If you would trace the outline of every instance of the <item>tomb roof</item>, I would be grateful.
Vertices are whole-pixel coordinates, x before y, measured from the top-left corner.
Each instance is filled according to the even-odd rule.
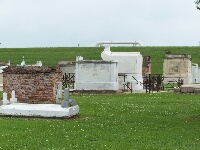
[[[59,60],[58,65],[69,64],[75,64],[75,61],[60,61]]]
[[[105,60],[80,60],[75,62],[80,63],[103,63],[101,64],[106,63],[116,63],[119,61],[115,60],[107,60],[109,61]]]
[[[3,69],[3,72],[11,74],[26,74],[41,73],[60,73],[61,71],[61,70],[55,67],[46,66],[48,67],[40,66],[10,66],[8,67]]]
[[[191,59],[191,55],[183,54],[165,54],[164,58],[168,59],[172,58],[170,59],[177,58],[186,58]]]

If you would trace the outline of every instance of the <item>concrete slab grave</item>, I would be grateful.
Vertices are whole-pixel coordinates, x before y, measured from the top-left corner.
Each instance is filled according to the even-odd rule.
[[[7,99],[7,93],[4,93],[3,98],[3,105],[0,106],[0,115],[5,116],[17,116],[22,117],[20,116],[27,117],[47,117],[52,118],[50,117],[57,118],[68,118],[73,116],[79,114],[79,106],[77,105],[75,100],[70,100],[69,97],[69,89],[65,89],[64,96],[65,97],[63,101],[66,102],[67,100],[67,103],[59,104],[36,104],[18,103],[9,103],[9,101]],[[13,94],[12,98],[14,98],[14,92],[11,94]]]

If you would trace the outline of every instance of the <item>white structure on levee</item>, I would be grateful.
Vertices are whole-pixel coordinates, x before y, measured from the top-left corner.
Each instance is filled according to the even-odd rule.
[[[142,46],[142,43],[138,41],[98,41],[96,44],[96,46],[101,46],[114,44],[114,45],[118,44],[123,45],[121,44],[125,45],[124,44],[128,45],[126,44],[136,46]]]
[[[102,59],[107,61],[110,60],[114,60],[118,61],[118,72],[119,74],[123,74],[125,76],[119,76],[119,80],[118,78],[119,84],[119,89],[123,89],[125,84],[132,88],[132,90],[142,90],[143,88],[142,66],[143,58],[140,52],[111,52],[109,46],[107,46],[101,54]]]
[[[20,65],[16,65],[19,66],[37,66],[41,67],[42,66],[42,62],[41,61],[37,61],[36,64],[31,65],[27,65],[25,62],[24,57],[23,55],[22,61]]]

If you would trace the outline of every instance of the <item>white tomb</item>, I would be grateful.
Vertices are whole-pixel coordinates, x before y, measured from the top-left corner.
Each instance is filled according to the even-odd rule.
[[[79,107],[78,105],[66,108],[62,108],[61,105],[55,104],[36,104],[18,103],[12,103],[14,104],[6,105],[1,105],[0,108],[0,114],[3,115],[21,116],[25,116],[40,117],[67,117],[65,118],[71,117],[78,114],[79,112]]]
[[[28,116],[35,117],[51,117],[68,118],[73,116],[79,114],[79,107],[80,106],[76,105],[76,101],[74,100],[69,99],[69,89],[65,89],[65,93],[64,97],[65,97],[63,101],[68,102],[68,105],[64,106],[63,106],[59,104],[36,104],[18,103],[12,103],[7,100],[7,93],[4,93],[3,96],[3,105],[0,106],[0,115],[9,116],[21,116],[30,117]],[[15,96],[15,93],[12,90],[12,98],[16,97]]]
[[[119,87],[118,80],[118,74],[117,67],[118,63],[117,61],[113,61],[93,60],[83,60],[83,57],[79,56],[77,56],[76,61],[75,80],[75,90],[105,90],[118,91]]]
[[[193,84],[200,83],[200,67],[199,69],[198,64],[192,63],[192,68],[191,66],[192,72],[192,82]]]
[[[142,66],[143,58],[140,52],[111,52],[109,46],[107,46],[101,54],[102,59],[106,61],[113,60],[119,61],[118,62],[118,73],[120,74],[124,74],[124,76],[119,76],[119,88],[122,89],[124,88],[123,84],[129,84],[129,86],[131,86],[133,90],[142,90],[143,88],[143,83],[142,70]]]

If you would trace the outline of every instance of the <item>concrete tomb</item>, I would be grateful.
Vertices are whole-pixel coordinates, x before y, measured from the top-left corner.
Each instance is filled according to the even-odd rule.
[[[143,85],[142,66],[143,58],[140,52],[111,52],[109,46],[107,46],[101,54],[101,56],[104,61],[114,61],[112,60],[118,61],[118,73],[122,75],[120,76],[119,77],[119,89],[124,89],[124,84],[131,84],[128,86],[132,86],[132,89],[135,90],[141,90],[143,89]]]
[[[0,115],[9,116],[13,116],[38,117],[49,117],[68,118],[73,116],[79,114],[79,106],[77,105],[75,100],[69,100],[69,96],[68,89],[65,89],[65,97],[64,101],[68,101],[67,105],[62,103],[62,105],[58,104],[36,104],[18,103],[10,103],[12,104],[4,103],[5,104],[0,106]],[[4,93],[3,99],[4,97],[3,102],[8,102],[6,93],[5,95]],[[5,105],[6,104],[8,105]]]
[[[172,82],[176,83],[179,79],[182,79],[184,84],[191,84],[192,82],[191,65],[191,56],[189,55],[183,54],[181,55],[165,54],[164,58],[163,69],[164,73],[163,71],[164,81],[162,82],[167,83]]]
[[[192,63],[192,69],[191,67],[192,71],[192,82],[193,84],[197,84],[200,83],[200,67],[198,67],[198,64]]]
[[[62,75],[61,71],[57,68],[53,67],[46,67],[40,66],[42,67],[34,66],[10,66],[8,67],[3,69],[3,91],[7,93],[9,98],[11,98],[9,97],[16,98],[20,102],[32,103],[45,102],[49,102],[53,103],[56,102],[56,99],[61,98],[61,94],[60,94],[62,87]],[[15,89],[15,97],[11,97],[12,93],[10,92]],[[60,92],[57,91],[57,89],[60,90]],[[58,92],[59,94],[60,95],[56,95]],[[59,89],[57,88],[60,87]]]
[[[58,66],[62,72],[63,75],[71,73],[75,73],[75,68],[76,62],[74,61],[59,61],[58,64]]]
[[[113,60],[112,61],[98,60],[83,60],[83,57],[79,56],[77,56],[76,60],[76,64],[75,83],[75,90],[97,90],[114,91],[118,91],[119,88],[118,83],[118,69],[117,71],[118,62]]]

